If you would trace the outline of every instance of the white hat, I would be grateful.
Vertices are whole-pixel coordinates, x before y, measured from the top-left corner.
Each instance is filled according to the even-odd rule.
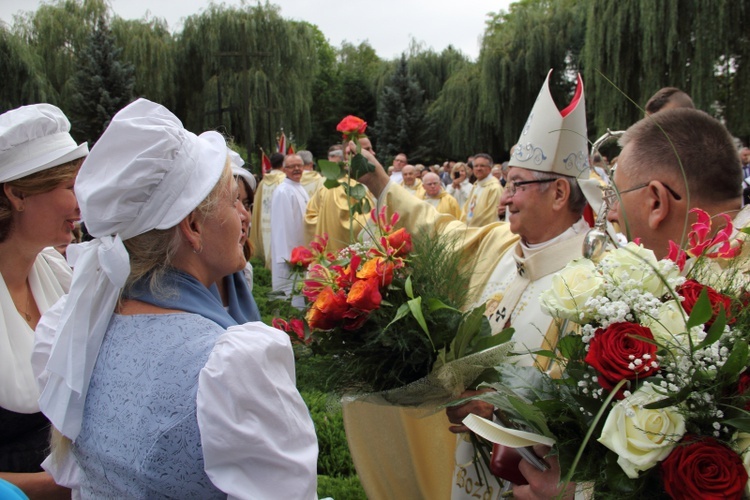
[[[8,111],[0,115],[0,182],[8,182],[60,165],[87,155],[89,146],[84,142],[78,146],[70,134],[70,122],[59,108],[50,104],[33,104]]]
[[[549,90],[550,70],[524,127],[516,147],[511,155],[508,166],[575,177],[579,179],[588,179],[590,169],[588,157],[588,149],[584,91],[582,78],[578,74],[576,92],[570,104],[561,111],[556,107]]]
[[[222,136],[215,132],[206,132],[199,137],[184,129],[179,119],[162,106],[140,98],[116,114],[82,166],[75,185],[83,217],[94,240],[67,248],[68,261],[74,269],[73,281],[56,328],[55,339],[46,368],[48,379],[39,399],[40,407],[57,429],[73,440],[80,432],[86,396],[92,372],[111,316],[130,271],[129,256],[123,241],[153,229],[167,229],[175,226],[203,201],[218,182],[227,162],[227,146]]]
[[[247,170],[242,167],[245,163],[239,154],[228,148],[228,152],[231,163],[232,174],[243,178],[248,184],[252,191],[255,191],[257,185],[255,177]]]
[[[227,145],[222,135],[216,132],[205,132],[199,137],[185,129],[179,119],[163,106],[141,98],[116,114],[85,160],[76,180],[75,190],[87,230],[95,237],[119,234],[123,241],[152,229],[167,229],[176,225],[204,200],[219,180],[227,159]]]

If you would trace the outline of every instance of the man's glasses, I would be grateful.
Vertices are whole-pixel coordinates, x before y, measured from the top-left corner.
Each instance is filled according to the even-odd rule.
[[[522,187],[526,185],[548,183],[557,180],[556,178],[550,178],[548,179],[544,179],[524,181],[510,181],[507,188],[511,197],[515,195],[519,187]],[[521,189],[522,191],[525,189]]]
[[[604,189],[603,198],[607,205],[611,207],[614,203],[618,202],[622,194],[642,189],[650,185],[650,181],[628,189],[617,191],[614,187],[610,186]],[[677,201],[681,200],[681,196],[665,183],[661,182],[664,187]]]

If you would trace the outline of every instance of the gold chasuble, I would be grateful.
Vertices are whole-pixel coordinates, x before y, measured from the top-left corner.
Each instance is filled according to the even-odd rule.
[[[305,218],[305,228],[308,242],[316,235],[328,234],[329,239],[327,249],[333,252],[337,252],[350,244],[350,226],[349,205],[343,186],[339,186],[331,189],[321,186],[314,194],[308,203]],[[351,234],[355,242],[357,237],[369,218],[369,214],[355,214],[351,226],[353,230]],[[352,186],[359,184],[357,181],[350,179],[348,183]],[[370,194],[371,207],[376,203]],[[339,182],[345,182],[341,178]]]
[[[364,489],[369,499],[418,499],[445,500],[450,498],[456,442],[456,436],[448,431],[449,422],[443,410],[424,418],[419,418],[425,411],[355,401],[345,402],[343,408],[346,433],[355,466]],[[383,199],[388,208],[389,217],[395,210],[401,217],[397,225],[413,231],[422,226],[433,227],[437,232],[455,234],[468,261],[476,256],[471,284],[476,296],[484,289],[487,280],[502,255],[513,246],[518,238],[510,232],[507,224],[500,222],[479,228],[469,228],[451,215],[438,213],[432,206],[408,194],[403,187],[391,182]]]
[[[486,178],[476,182],[473,186],[465,205],[462,207],[463,213],[462,221],[466,223],[469,227],[478,227],[498,221],[498,207],[502,192],[502,187],[497,179],[489,174]]]
[[[445,191],[441,190],[437,196],[433,198],[429,197],[424,191],[420,194],[422,199],[434,207],[440,213],[452,215],[455,219],[460,219],[462,215],[462,211],[456,199]]]
[[[267,173],[263,178],[259,184],[255,194],[253,207],[252,222],[249,236],[254,248],[255,256],[265,261],[266,268],[271,269],[271,256],[270,251],[271,237],[270,233],[271,221],[271,201],[273,192],[280,183],[286,179],[286,176],[281,169],[274,169]]]
[[[303,187],[307,193],[309,198],[312,198],[315,193],[319,188],[323,186],[325,179],[319,172],[313,170],[311,171],[304,171],[301,179],[300,183]]]

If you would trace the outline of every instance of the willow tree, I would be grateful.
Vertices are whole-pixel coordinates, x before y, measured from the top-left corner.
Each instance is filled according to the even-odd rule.
[[[728,0],[665,0],[658,2],[643,0],[591,0],[588,14],[585,56],[586,76],[589,86],[588,98],[589,108],[594,110],[594,122],[599,131],[606,127],[626,127],[643,116],[641,108],[654,92],[665,86],[676,86],[689,93],[698,108],[720,116],[724,114],[730,129],[735,129],[746,135],[750,134],[747,115],[747,106],[750,93],[750,47],[747,27],[750,22],[750,4]]]
[[[44,72],[41,68],[41,62],[34,52],[22,39],[0,24],[0,75],[3,75],[3,83],[0,87],[0,113],[23,105],[40,102],[51,101],[52,90]]]
[[[116,17],[112,20],[111,28],[117,42],[117,46],[122,49],[121,57],[123,61],[133,65],[136,77],[135,84],[133,91],[136,96],[144,97],[161,104],[170,109],[176,109],[176,98],[175,75],[176,71],[175,56],[175,45],[174,40],[164,20],[157,18],[138,20],[125,20]]]
[[[586,6],[583,0],[525,0],[512,4],[509,12],[500,12],[491,18],[484,36],[478,64],[480,68],[479,103],[478,110],[480,120],[479,139],[499,158],[515,144],[549,70],[554,69],[551,84],[552,95],[560,107],[564,107],[572,96],[584,35]]]
[[[188,127],[197,130],[221,127],[250,150],[259,145],[269,150],[277,132],[282,126],[287,134],[293,134],[298,142],[304,143],[310,135],[310,105],[317,60],[314,36],[309,25],[281,19],[276,7],[268,5],[229,7],[212,4],[204,13],[188,17],[177,41],[177,113],[185,120]]]
[[[105,0],[59,0],[55,2],[42,4],[36,11],[17,17],[14,30],[36,55],[40,61],[40,67],[50,84],[51,91],[47,96],[48,101],[58,105],[65,113],[69,111],[74,88],[73,82],[76,69],[76,54],[85,46],[98,18],[108,15],[108,7]]]
[[[489,151],[485,143],[480,140],[482,123],[479,118],[479,87],[480,83],[479,68],[475,63],[469,63],[466,67],[455,73],[446,81],[436,101],[432,103],[428,111],[431,122],[435,124],[436,154],[444,158],[463,159],[472,154],[481,151]]]

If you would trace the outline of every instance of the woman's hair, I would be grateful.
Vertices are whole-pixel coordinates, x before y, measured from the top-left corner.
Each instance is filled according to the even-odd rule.
[[[453,174],[461,169],[463,169],[464,173],[468,176],[469,173],[466,164],[462,162],[458,162],[456,163],[455,163],[451,171],[451,175],[454,175]]]
[[[75,178],[82,162],[84,158],[80,158],[75,160],[5,183],[0,183],[0,242],[4,242],[12,231],[13,221],[13,207],[3,188],[6,185],[28,196],[46,193],[56,189],[60,184]]]
[[[254,191],[246,180],[241,176],[234,176],[238,183],[243,183],[245,189],[250,201],[250,206],[247,210],[248,212],[248,216],[250,216],[253,207]],[[243,254],[245,259],[249,261],[252,256],[254,252],[254,248],[251,240],[248,236],[248,238],[243,246]]]
[[[123,242],[130,256],[130,272],[124,288],[128,289],[141,279],[147,279],[150,291],[155,295],[168,295],[173,291],[165,289],[163,281],[166,272],[171,266],[182,241],[178,226],[167,229],[153,229],[144,233],[128,239]],[[227,188],[233,179],[228,161],[220,178],[215,186],[208,195],[194,210],[204,220],[215,212],[219,205],[219,201],[226,193]]]

